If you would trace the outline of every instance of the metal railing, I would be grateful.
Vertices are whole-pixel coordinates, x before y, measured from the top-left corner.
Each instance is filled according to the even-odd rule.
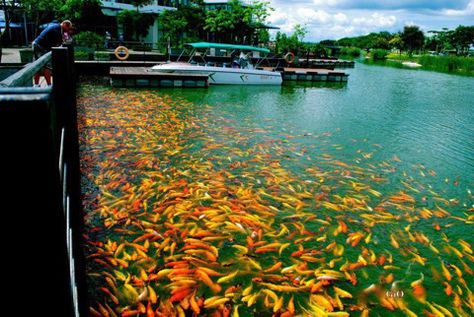
[[[79,148],[77,124],[74,65],[74,53],[72,47],[59,47],[0,82],[0,142],[3,146],[0,167],[3,174],[2,180],[8,185],[2,201],[11,200],[16,202],[16,207],[9,215],[5,209],[2,214],[7,214],[6,224],[21,224],[21,229],[31,240],[28,246],[32,247],[35,253],[40,252],[41,257],[31,257],[31,250],[15,247],[9,256],[22,264],[15,266],[16,283],[23,289],[28,291],[28,305],[22,306],[22,314],[36,314],[44,307],[44,313],[62,316],[87,316],[87,289],[85,283],[85,271],[82,239],[83,221],[80,192]],[[52,62],[53,86],[44,88],[31,88],[33,75],[51,61]],[[6,235],[2,240],[7,241]]]

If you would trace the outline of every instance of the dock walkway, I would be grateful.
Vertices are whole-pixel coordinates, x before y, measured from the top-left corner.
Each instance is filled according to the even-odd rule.
[[[206,88],[209,84],[207,75],[193,74],[155,72],[149,71],[149,68],[145,67],[111,67],[110,70],[111,84],[115,87],[172,87],[195,88]]]
[[[112,86],[117,87],[168,87],[197,88],[205,88],[209,86],[208,76],[204,74],[169,73],[159,72],[151,72],[148,67],[111,67],[109,73]],[[325,69],[291,68],[283,68],[279,70],[282,74],[283,81],[327,82],[347,82],[349,75],[343,72]],[[275,68],[269,67],[263,67],[262,69],[271,71]]]
[[[283,81],[299,81],[322,82],[347,82],[349,75],[343,72],[326,69],[304,68],[290,68],[286,67],[281,70],[282,74]],[[274,70],[270,67],[265,67],[262,69],[269,70]]]

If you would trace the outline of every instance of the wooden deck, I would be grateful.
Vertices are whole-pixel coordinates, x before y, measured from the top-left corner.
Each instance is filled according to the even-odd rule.
[[[160,72],[151,72],[148,67],[111,67],[109,74],[111,78],[112,87],[163,87],[198,88],[207,88],[209,84],[207,75],[191,74],[166,73]]]

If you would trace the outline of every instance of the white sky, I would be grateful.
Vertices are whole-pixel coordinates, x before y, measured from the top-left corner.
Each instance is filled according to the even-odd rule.
[[[319,41],[325,39],[337,39],[348,36],[356,36],[386,30],[392,32],[401,31],[405,25],[419,25],[424,31],[433,30],[438,30],[444,27],[454,28],[460,25],[474,25],[474,0],[397,0],[393,1],[379,0],[299,0],[292,1],[276,0],[267,0],[275,10],[268,19],[271,25],[279,26],[283,32],[290,33],[296,24],[306,25],[309,32],[305,40],[310,41]]]

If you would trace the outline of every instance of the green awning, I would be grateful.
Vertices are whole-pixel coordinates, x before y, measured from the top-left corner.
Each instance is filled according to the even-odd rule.
[[[203,48],[212,48],[223,49],[227,49],[253,51],[268,53],[270,52],[270,50],[265,48],[256,47],[244,45],[238,45],[230,44],[218,43],[199,42],[195,43],[188,43],[184,45],[190,46],[196,49]]]

